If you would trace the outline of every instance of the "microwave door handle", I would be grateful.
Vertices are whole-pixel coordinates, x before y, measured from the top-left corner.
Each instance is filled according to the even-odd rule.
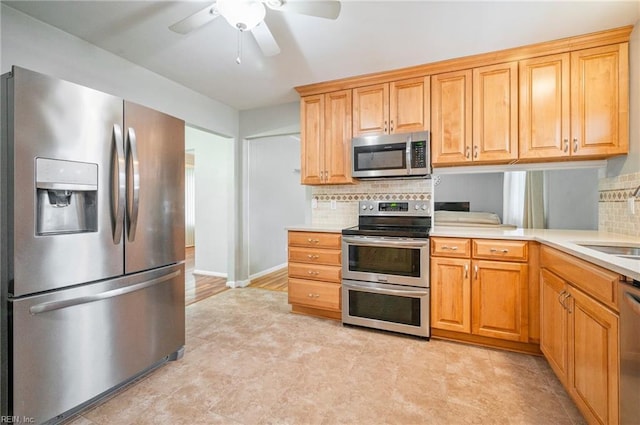
[[[359,239],[355,238],[343,237],[343,242],[350,244],[361,246],[374,246],[378,247],[381,246],[404,247],[414,247],[419,248],[424,247],[428,245],[428,241],[418,241],[396,240],[371,240]]]
[[[407,174],[410,175],[411,173],[411,140],[408,140],[406,146],[406,154],[405,152],[406,158],[406,166]]]
[[[413,290],[403,290],[383,288],[378,287],[362,286],[351,285],[343,282],[342,284],[343,288],[348,289],[364,291],[383,294],[402,296],[407,296],[416,297],[429,295],[427,291]]]

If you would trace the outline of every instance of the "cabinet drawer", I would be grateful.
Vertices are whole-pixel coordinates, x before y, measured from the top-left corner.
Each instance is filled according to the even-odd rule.
[[[601,302],[613,308],[618,312],[617,299],[617,283],[620,277],[617,273],[607,270],[598,266],[565,253],[546,246],[542,246],[540,252],[540,267],[547,268],[568,281],[574,286],[581,289]]]
[[[296,247],[289,247],[288,260],[291,262],[331,265],[341,266],[341,250],[320,249]]]
[[[341,283],[341,267],[337,266],[318,265],[314,264],[293,263],[289,263],[288,272],[289,277],[317,280],[337,283]]]
[[[288,244],[292,246],[329,248],[332,249],[341,249],[341,233],[309,232],[290,231],[288,234]]]
[[[341,285],[295,279],[290,278],[288,282],[288,302],[291,304],[298,304],[316,308],[336,310],[340,310],[341,292]]]
[[[481,259],[503,260],[514,261],[527,261],[528,257],[528,244],[526,241],[496,240],[474,239],[473,242],[473,257]]]
[[[433,237],[435,238],[431,238],[431,255],[438,256],[470,258],[471,248],[471,239],[449,238]]]

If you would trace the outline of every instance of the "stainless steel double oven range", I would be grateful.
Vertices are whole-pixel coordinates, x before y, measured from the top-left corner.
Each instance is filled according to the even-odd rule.
[[[342,230],[342,324],[355,325],[408,334],[426,338],[430,338],[429,232],[431,225],[431,210],[430,199],[422,201],[360,201],[359,206],[359,225]]]

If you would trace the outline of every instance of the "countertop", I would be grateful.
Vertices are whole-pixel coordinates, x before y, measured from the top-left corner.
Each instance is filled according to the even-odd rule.
[[[429,236],[436,237],[458,237],[492,239],[507,239],[536,241],[595,264],[607,269],[640,281],[640,260],[622,258],[581,246],[582,244],[595,245],[640,246],[640,238],[599,231],[579,230],[531,229],[492,229],[486,228],[433,226]]]
[[[302,224],[304,225],[288,226],[284,230],[293,231],[317,232],[340,233],[343,228],[352,227],[350,226],[346,226],[342,227],[338,226],[322,225],[306,225]],[[353,226],[354,226],[358,223],[354,223]]]

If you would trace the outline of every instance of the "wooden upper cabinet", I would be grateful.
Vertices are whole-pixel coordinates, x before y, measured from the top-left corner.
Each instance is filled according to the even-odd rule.
[[[353,137],[377,134],[388,134],[389,122],[389,85],[385,83],[371,86],[357,88],[353,90]]]
[[[309,185],[330,184],[343,184],[352,182],[351,173],[351,152],[350,148],[351,134],[351,115],[352,99],[350,89],[326,94],[303,97],[301,101],[301,183]]]
[[[518,154],[518,62],[508,63],[488,66],[473,69],[473,145],[471,155],[474,161],[492,162],[496,163],[517,160]]]
[[[571,52],[571,102],[572,116],[571,143],[572,154],[576,156],[598,156],[628,153],[629,124],[628,63],[628,43],[619,44]]]
[[[424,131],[429,129],[430,107],[430,77],[416,78],[389,83],[390,100],[389,104],[390,134]]]
[[[520,61],[519,67],[520,87],[520,132],[519,155],[521,159],[552,158],[570,155],[570,138],[570,55],[566,53]]]
[[[520,158],[525,160],[582,157],[605,157],[628,152],[628,43],[613,45],[520,61]]]
[[[323,158],[324,152],[323,145],[324,123],[325,95],[314,95],[305,97],[301,99],[301,184],[321,184],[323,176]]]
[[[471,162],[472,132],[472,74],[471,70],[460,71],[436,75],[432,77],[431,141],[432,161],[434,165],[443,164],[441,165]]]
[[[325,141],[324,139],[325,152],[324,156],[325,184],[343,184],[352,182],[351,173],[351,146],[352,130],[351,126],[352,94],[350,90],[345,90],[325,95]]]
[[[353,89],[353,137],[370,135],[389,134],[423,131],[429,129],[430,101],[430,77],[421,77],[357,88]]]

